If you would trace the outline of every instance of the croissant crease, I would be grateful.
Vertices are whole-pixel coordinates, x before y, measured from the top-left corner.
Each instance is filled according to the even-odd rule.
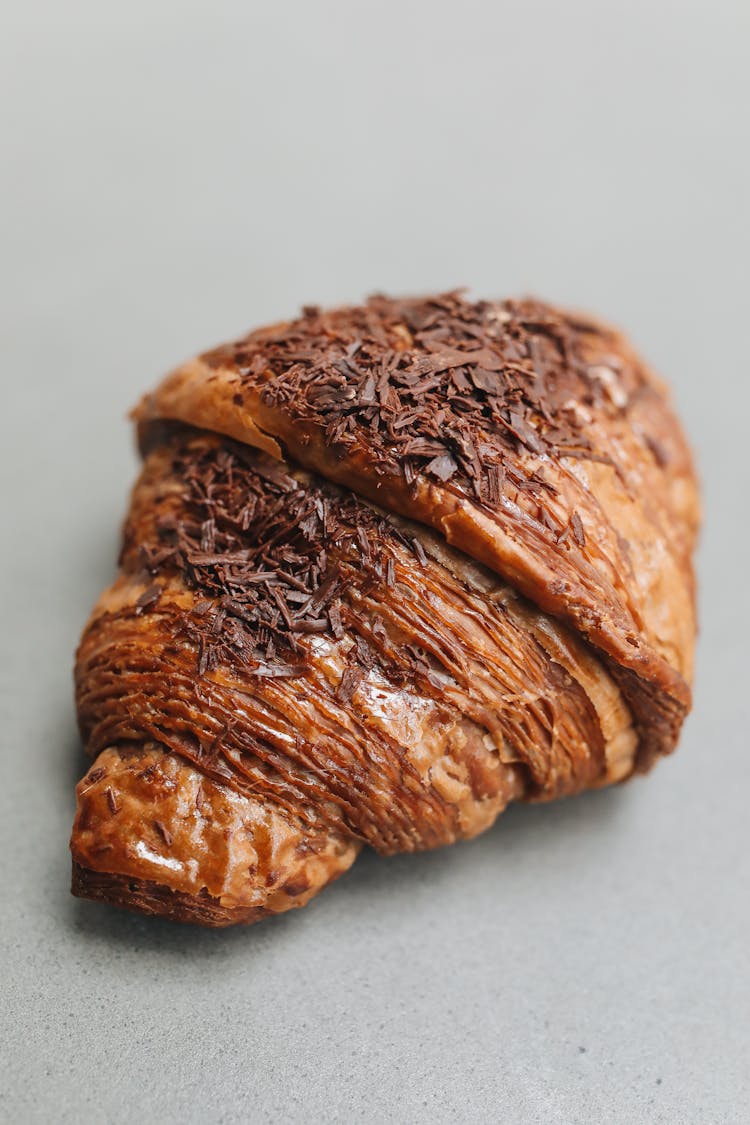
[[[473,302],[452,293],[420,299],[372,298],[366,305],[327,311],[307,307],[299,319],[260,330],[181,366],[135,410],[143,466],[125,523],[119,576],[97,604],[79,645],[75,675],[79,724],[93,765],[79,784],[72,844],[74,894],[213,927],[255,920],[302,905],[350,867],[364,843],[385,854],[436,847],[481,833],[514,800],[544,801],[626,779],[673,749],[689,706],[695,624],[692,555],[698,522],[698,495],[689,449],[663,388],[617,331],[535,301]]]

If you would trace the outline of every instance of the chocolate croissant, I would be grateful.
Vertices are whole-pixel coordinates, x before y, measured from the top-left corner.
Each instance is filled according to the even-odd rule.
[[[373,298],[364,306],[325,311],[309,306],[297,320],[267,327],[182,365],[135,412],[143,464],[125,524],[119,576],[97,604],[78,649],[75,677],[79,723],[93,765],[79,784],[71,844],[74,894],[216,927],[297,908],[349,868],[364,843],[383,854],[437,847],[481,833],[512,800],[543,801],[624,780],[673,749],[689,705],[695,623],[692,560],[699,500],[689,451],[664,389],[616,330],[534,301],[475,302],[452,293],[421,299]]]

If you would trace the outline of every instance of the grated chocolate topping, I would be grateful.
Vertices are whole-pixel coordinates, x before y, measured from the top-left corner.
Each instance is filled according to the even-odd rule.
[[[179,616],[180,630],[197,648],[199,675],[213,670],[220,664],[241,664],[248,673],[269,677],[291,677],[303,673],[306,662],[305,649],[299,642],[304,635],[323,634],[338,640],[344,636],[343,598],[356,566],[357,578],[391,586],[396,572],[388,543],[407,546],[420,564],[425,558],[421,544],[390,524],[373,509],[352,495],[291,473],[262,454],[225,439],[220,444],[200,439],[174,445],[172,471],[183,486],[179,518],[164,513],[157,519],[156,536],[139,543],[138,556],[150,585],[136,603],[136,614],[160,610],[161,584],[153,580],[177,571],[198,597],[192,609]],[[360,645],[352,655],[356,665],[366,664],[368,657]],[[123,554],[132,550],[134,529],[127,529]]]
[[[275,329],[253,333],[238,343],[221,347],[203,357],[212,365],[231,363],[241,376],[236,401],[243,402],[243,388],[261,387],[261,398],[268,407],[282,408],[291,419],[318,427],[326,444],[341,457],[362,449],[379,474],[402,475],[410,485],[421,475],[494,508],[506,487],[539,493],[553,488],[543,474],[544,455],[609,460],[595,450],[585,432],[581,406],[609,410],[622,409],[607,398],[599,367],[591,368],[580,347],[583,335],[603,331],[535,301],[471,302],[454,292],[427,298],[400,300],[375,295],[366,305],[325,311],[309,306],[302,317]]]

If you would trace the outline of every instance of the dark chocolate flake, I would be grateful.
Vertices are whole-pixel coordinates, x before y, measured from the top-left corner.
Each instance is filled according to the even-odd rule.
[[[339,603],[335,602],[328,607],[328,616],[332,632],[337,641],[343,638],[344,632]]]
[[[173,843],[173,838],[172,834],[163,823],[161,820],[154,820],[154,826],[158,833],[162,838],[167,847],[171,847]]]
[[[423,566],[427,565],[427,557],[421,542],[416,535],[409,540],[409,545],[413,551],[420,565]]]
[[[469,378],[474,387],[479,390],[489,393],[497,393],[499,386],[497,374],[489,371],[485,368],[478,366],[469,368]]]
[[[350,704],[353,696],[363,677],[363,672],[361,668],[355,665],[348,665],[345,669],[336,691],[336,696],[339,702],[345,705]]]
[[[139,596],[135,603],[136,613],[139,614],[157,602],[161,596],[162,588],[159,584],[153,583]]]
[[[441,481],[446,482],[451,479],[458,470],[458,465],[450,453],[442,453],[431,460],[425,467],[425,472],[436,477]]]

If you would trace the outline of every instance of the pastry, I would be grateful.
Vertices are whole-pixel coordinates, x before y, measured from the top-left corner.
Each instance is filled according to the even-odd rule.
[[[617,330],[535,301],[473,302],[453,293],[418,299],[371,298],[365,305],[326,311],[310,306],[295,320],[262,329],[192,360],[168,376],[134,411],[143,463],[124,527],[119,576],[98,602],[80,643],[74,676],[80,729],[93,763],[78,787],[72,842],[74,894],[213,927],[250,921],[304,904],[351,865],[364,844],[383,854],[437,847],[483,832],[511,800],[544,801],[625,780],[673,749],[689,705],[695,625],[692,561],[700,508],[690,452],[664,388]]]

